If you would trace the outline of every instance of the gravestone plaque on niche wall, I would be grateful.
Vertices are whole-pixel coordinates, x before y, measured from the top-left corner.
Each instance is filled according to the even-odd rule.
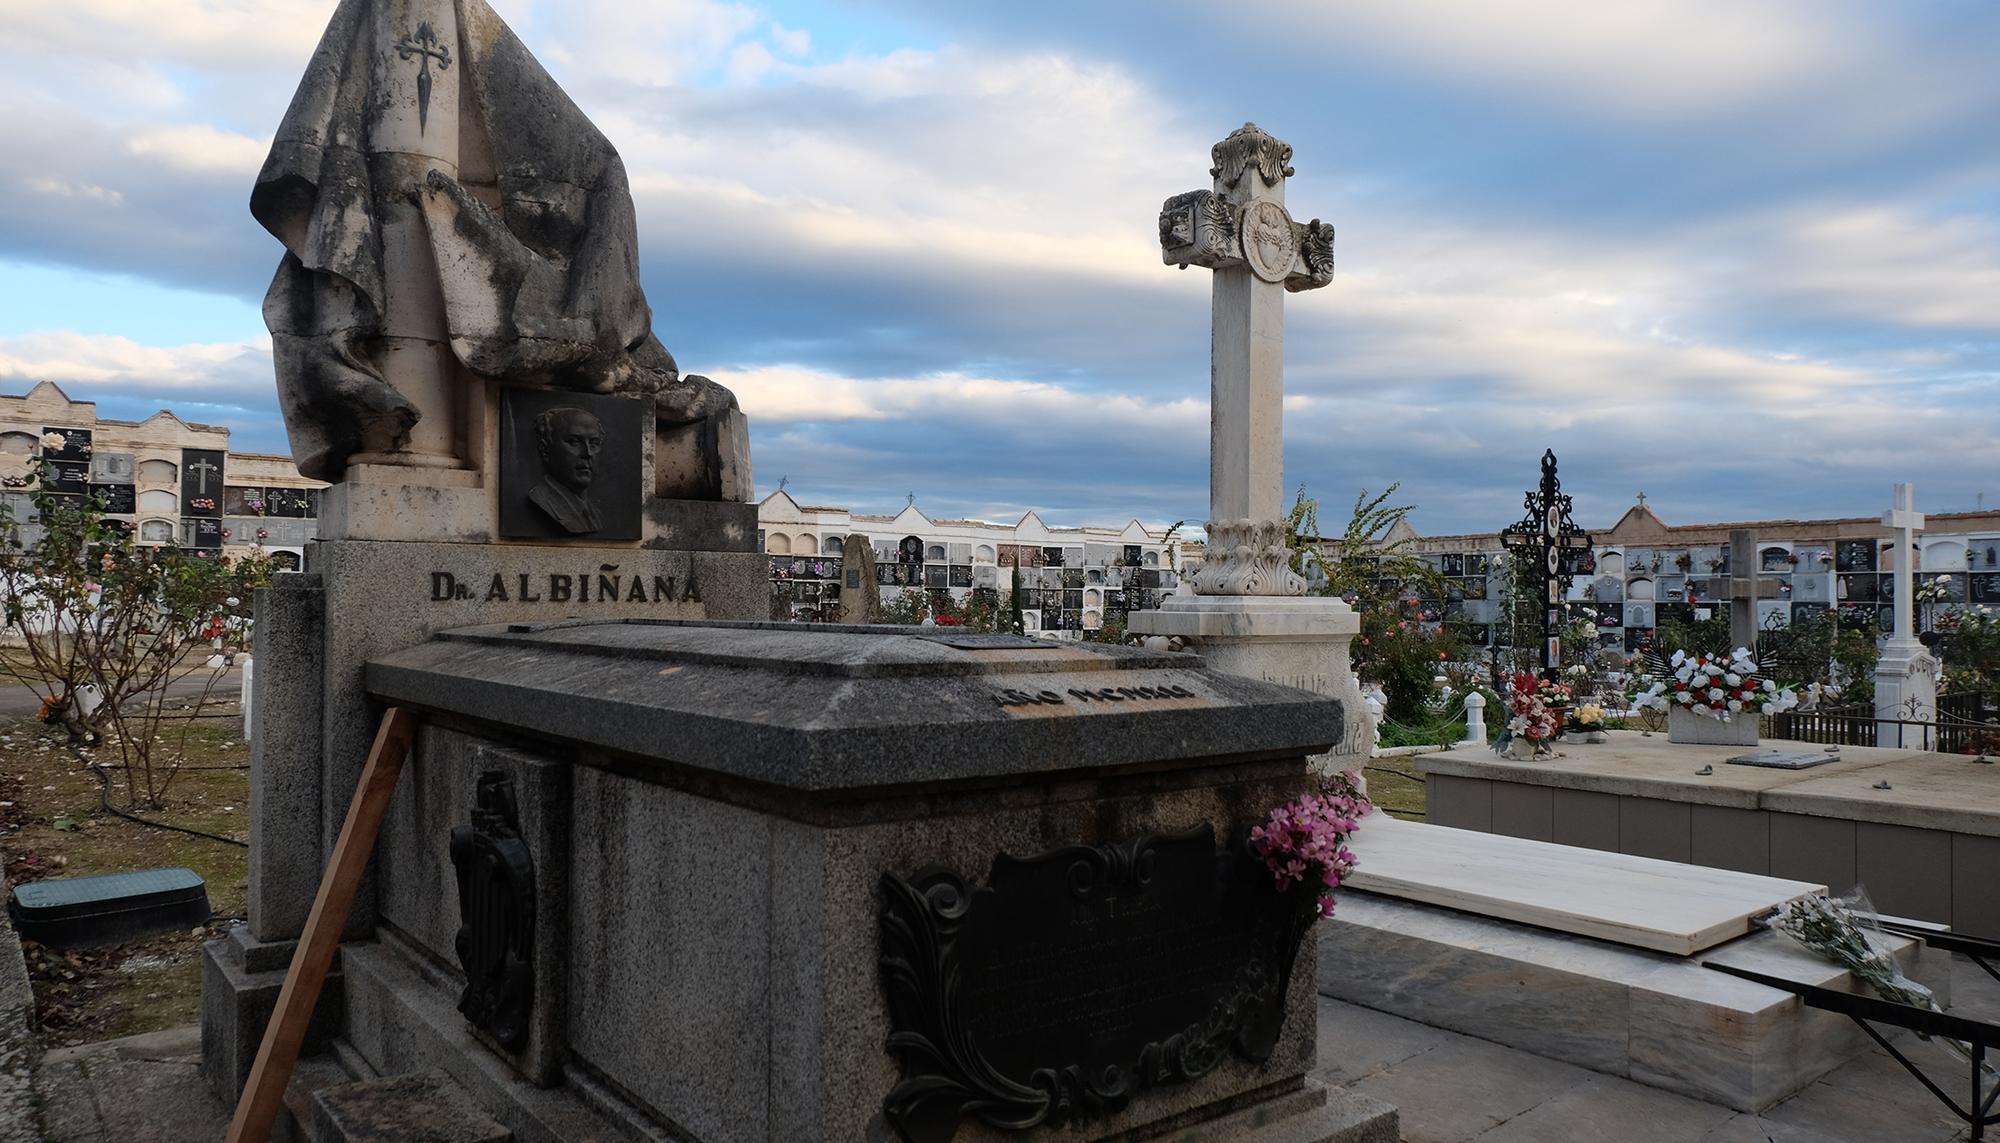
[[[1206,823],[1180,835],[1146,835],[1097,847],[1069,846],[1024,859],[999,854],[983,888],[941,869],[906,880],[890,872],[881,878],[882,981],[892,1025],[889,1047],[902,1058],[903,1079],[884,1099],[885,1116],[908,1143],[946,1143],[966,1117],[1006,1130],[1092,1121],[1116,1113],[1151,1087],[1199,1080],[1232,1054],[1262,1063],[1277,1044],[1295,953],[1313,918],[1310,891],[1277,892],[1264,864],[1233,846],[1218,852],[1212,827]]]
[[[503,387],[501,391],[500,493],[500,532],[508,538],[584,538],[615,541],[640,538],[643,503],[643,445],[648,406],[638,400],[587,393]]]

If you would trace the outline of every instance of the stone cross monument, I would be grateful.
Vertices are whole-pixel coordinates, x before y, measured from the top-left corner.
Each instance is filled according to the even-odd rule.
[[[1925,516],[1914,509],[1912,483],[1898,483],[1894,485],[1894,506],[1881,520],[1894,539],[1894,629],[1881,654],[1875,673],[1875,700],[1878,741],[1885,745],[1897,744],[1900,728],[1892,724],[1898,721],[1929,721],[1935,718],[1939,664],[1917,638],[1914,620],[1914,565],[1916,561],[1916,533],[1924,528]],[[1900,739],[1915,745],[1914,736],[1906,734]]]
[[[1729,536],[1729,552],[1730,566],[1729,591],[1731,638],[1732,645],[1746,649],[1755,657],[1759,630],[1757,618],[1757,603],[1759,592],[1759,565],[1753,532],[1747,529],[1733,529]]]
[[[1348,649],[1359,620],[1341,599],[1306,596],[1307,583],[1290,566],[1283,506],[1283,314],[1285,293],[1322,288],[1333,279],[1333,227],[1318,220],[1296,223],[1284,207],[1285,181],[1293,175],[1291,146],[1248,123],[1212,148],[1212,187],[1178,195],[1165,201],[1158,220],[1163,262],[1183,268],[1194,264],[1213,270],[1212,295],[1210,511],[1205,558],[1193,579],[1194,595],[1171,595],[1158,610],[1134,613],[1130,627],[1136,633],[1191,638],[1214,666],[1231,673],[1302,687],[1342,699],[1350,731],[1337,753],[1368,751],[1367,717],[1349,664]]]
[[[1306,582],[1291,570],[1284,532],[1282,430],[1284,293],[1327,286],[1333,275],[1333,228],[1315,219],[1305,225],[1292,221],[1284,206],[1285,180],[1292,175],[1291,147],[1248,123],[1213,148],[1213,188],[1180,194],[1165,203],[1158,222],[1164,261],[1180,266],[1199,265],[1213,270],[1212,301],[1210,518],[1205,525],[1209,551],[1196,577],[1196,591],[1205,595],[1303,596]]]

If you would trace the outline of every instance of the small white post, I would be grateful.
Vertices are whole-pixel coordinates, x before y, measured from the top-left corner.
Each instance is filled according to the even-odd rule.
[[[249,743],[254,733],[253,714],[253,694],[254,660],[251,656],[245,656],[240,659],[241,681],[241,692],[240,703],[244,742]]]
[[[1384,716],[1384,706],[1374,693],[1366,693],[1363,697],[1364,706],[1367,711],[1370,731],[1371,754],[1380,748],[1381,742],[1380,724]]]
[[[1487,736],[1483,711],[1486,704],[1483,694],[1477,691],[1469,691],[1464,698],[1464,707],[1468,724],[1465,738],[1457,745],[1464,746],[1486,746]]]

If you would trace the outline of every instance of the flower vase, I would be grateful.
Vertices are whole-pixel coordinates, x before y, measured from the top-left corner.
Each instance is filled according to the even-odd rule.
[[[1759,718],[1756,712],[1735,713],[1728,722],[1697,714],[1675,706],[1669,710],[1668,721],[1669,741],[1673,743],[1711,745],[1756,746],[1759,740]]]
[[[1524,735],[1516,734],[1510,740],[1508,753],[1510,758],[1515,760],[1528,761],[1533,760],[1536,755],[1536,744]]]

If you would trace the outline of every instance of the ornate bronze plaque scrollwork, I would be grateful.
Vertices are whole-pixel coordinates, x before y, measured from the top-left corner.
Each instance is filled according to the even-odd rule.
[[[497,770],[479,775],[471,825],[453,829],[450,850],[457,877],[461,923],[454,946],[467,980],[458,1008],[469,1021],[508,1051],[518,1051],[526,1041],[533,994],[532,951],[535,910],[534,863],[519,831],[518,811],[512,782]]]
[[[885,1117],[905,1143],[946,1143],[967,1115],[1002,1131],[1095,1120],[1117,1113],[1146,1088],[1200,1079],[1233,1052],[1255,1063],[1268,1059],[1280,1036],[1294,956],[1313,919],[1311,896],[1276,891],[1266,868],[1236,843],[1218,853],[1212,826],[1204,824],[1180,835],[1139,837],[1097,847],[1069,846],[1024,859],[999,854],[983,889],[946,870],[929,870],[908,881],[889,872],[881,878],[881,976],[892,1024],[886,1047],[901,1059],[903,1078],[884,1100]]]

